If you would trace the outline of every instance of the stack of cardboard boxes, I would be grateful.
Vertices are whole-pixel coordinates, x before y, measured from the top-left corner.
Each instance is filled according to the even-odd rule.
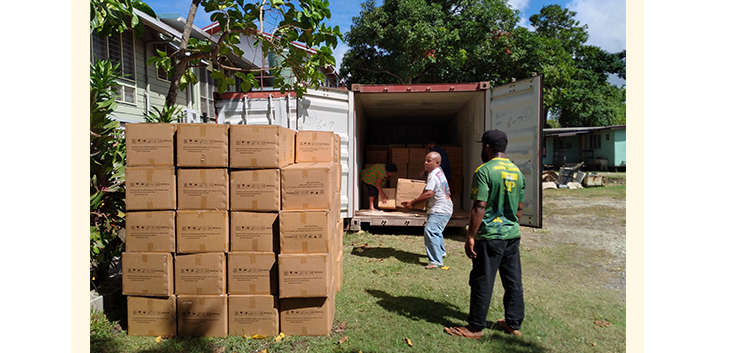
[[[338,136],[328,131],[300,131],[296,136],[296,147],[295,164],[282,168],[281,180],[282,186],[282,205],[279,217],[280,239],[280,252],[278,259],[281,330],[286,335],[329,335],[335,311],[335,294],[341,284],[342,242],[342,221],[340,214],[341,166],[339,162],[340,141]]]
[[[463,150],[461,146],[447,145],[442,147],[447,153],[451,171],[451,179],[449,182],[450,190],[452,193],[452,200],[454,205],[454,209],[457,210],[461,208],[461,203],[463,195],[463,171],[464,167],[463,162]]]
[[[298,132],[278,126],[262,126],[198,124],[128,124],[126,128],[127,154],[126,182],[127,222],[126,251],[123,255],[123,294],[128,296],[128,334],[151,336],[207,336],[211,337],[292,334],[326,335],[330,329],[310,330],[312,325],[302,320],[288,320],[295,308],[314,310],[314,298],[325,298],[323,326],[330,328],[334,313],[334,296],[341,279],[341,228],[339,214],[339,137],[332,133],[318,133],[320,138],[330,141],[315,154],[328,157],[305,157],[297,163],[296,155],[313,153],[316,141],[297,146],[310,132]],[[323,290],[317,291],[306,281],[288,281],[285,274],[306,270],[303,261],[297,265],[281,259],[286,254],[313,256],[319,254],[326,259],[321,281],[327,284]],[[325,211],[329,225],[298,236],[283,236],[295,232],[295,225],[315,211]],[[330,240],[329,247],[303,246],[296,252],[293,238],[320,238]],[[313,193],[330,195],[329,202],[313,204],[319,198]],[[321,173],[315,182],[302,181],[308,173]],[[308,202],[294,201],[293,195],[307,195]],[[289,221],[295,214],[299,222]],[[308,279],[319,277],[312,273]]]

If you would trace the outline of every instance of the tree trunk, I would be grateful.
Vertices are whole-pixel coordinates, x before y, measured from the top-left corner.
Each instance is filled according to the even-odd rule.
[[[184,60],[186,56],[186,51],[191,33],[194,19],[201,0],[192,0],[183,33],[181,46],[175,58],[172,58],[174,63],[174,74],[171,80],[171,83],[166,97],[165,104],[166,106],[173,107],[175,104],[179,90],[179,86],[181,81],[181,78],[186,70],[187,65],[187,61]]]

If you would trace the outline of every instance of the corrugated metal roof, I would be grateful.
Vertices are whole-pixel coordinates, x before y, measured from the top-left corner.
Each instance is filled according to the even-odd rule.
[[[627,125],[612,125],[614,126],[594,127],[582,127],[560,128],[547,128],[543,129],[544,135],[547,136],[553,136],[564,137],[590,133],[594,131],[605,130],[610,130],[625,129]]]

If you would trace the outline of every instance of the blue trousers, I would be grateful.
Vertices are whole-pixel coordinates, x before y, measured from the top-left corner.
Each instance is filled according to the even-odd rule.
[[[443,231],[451,218],[451,214],[438,214],[430,213],[427,218],[427,222],[424,228],[424,240],[427,254],[429,259],[429,263],[438,266],[443,266],[443,257],[446,253],[444,244]]]
[[[473,261],[473,267],[470,273],[469,284],[471,288],[470,309],[468,323],[475,328],[480,329],[485,328],[495,280],[495,275],[499,272],[502,284],[505,291],[503,298],[506,324],[512,329],[519,330],[524,318],[524,305],[520,256],[519,251],[520,238],[506,240],[475,240],[474,250],[477,256]]]

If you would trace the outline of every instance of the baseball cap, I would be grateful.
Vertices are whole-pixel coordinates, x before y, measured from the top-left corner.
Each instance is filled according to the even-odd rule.
[[[495,129],[491,130],[488,130],[484,132],[482,136],[481,141],[476,141],[484,144],[488,144],[492,146],[496,143],[501,139],[505,140],[503,144],[507,146],[507,140],[508,142],[507,136],[503,131]]]

